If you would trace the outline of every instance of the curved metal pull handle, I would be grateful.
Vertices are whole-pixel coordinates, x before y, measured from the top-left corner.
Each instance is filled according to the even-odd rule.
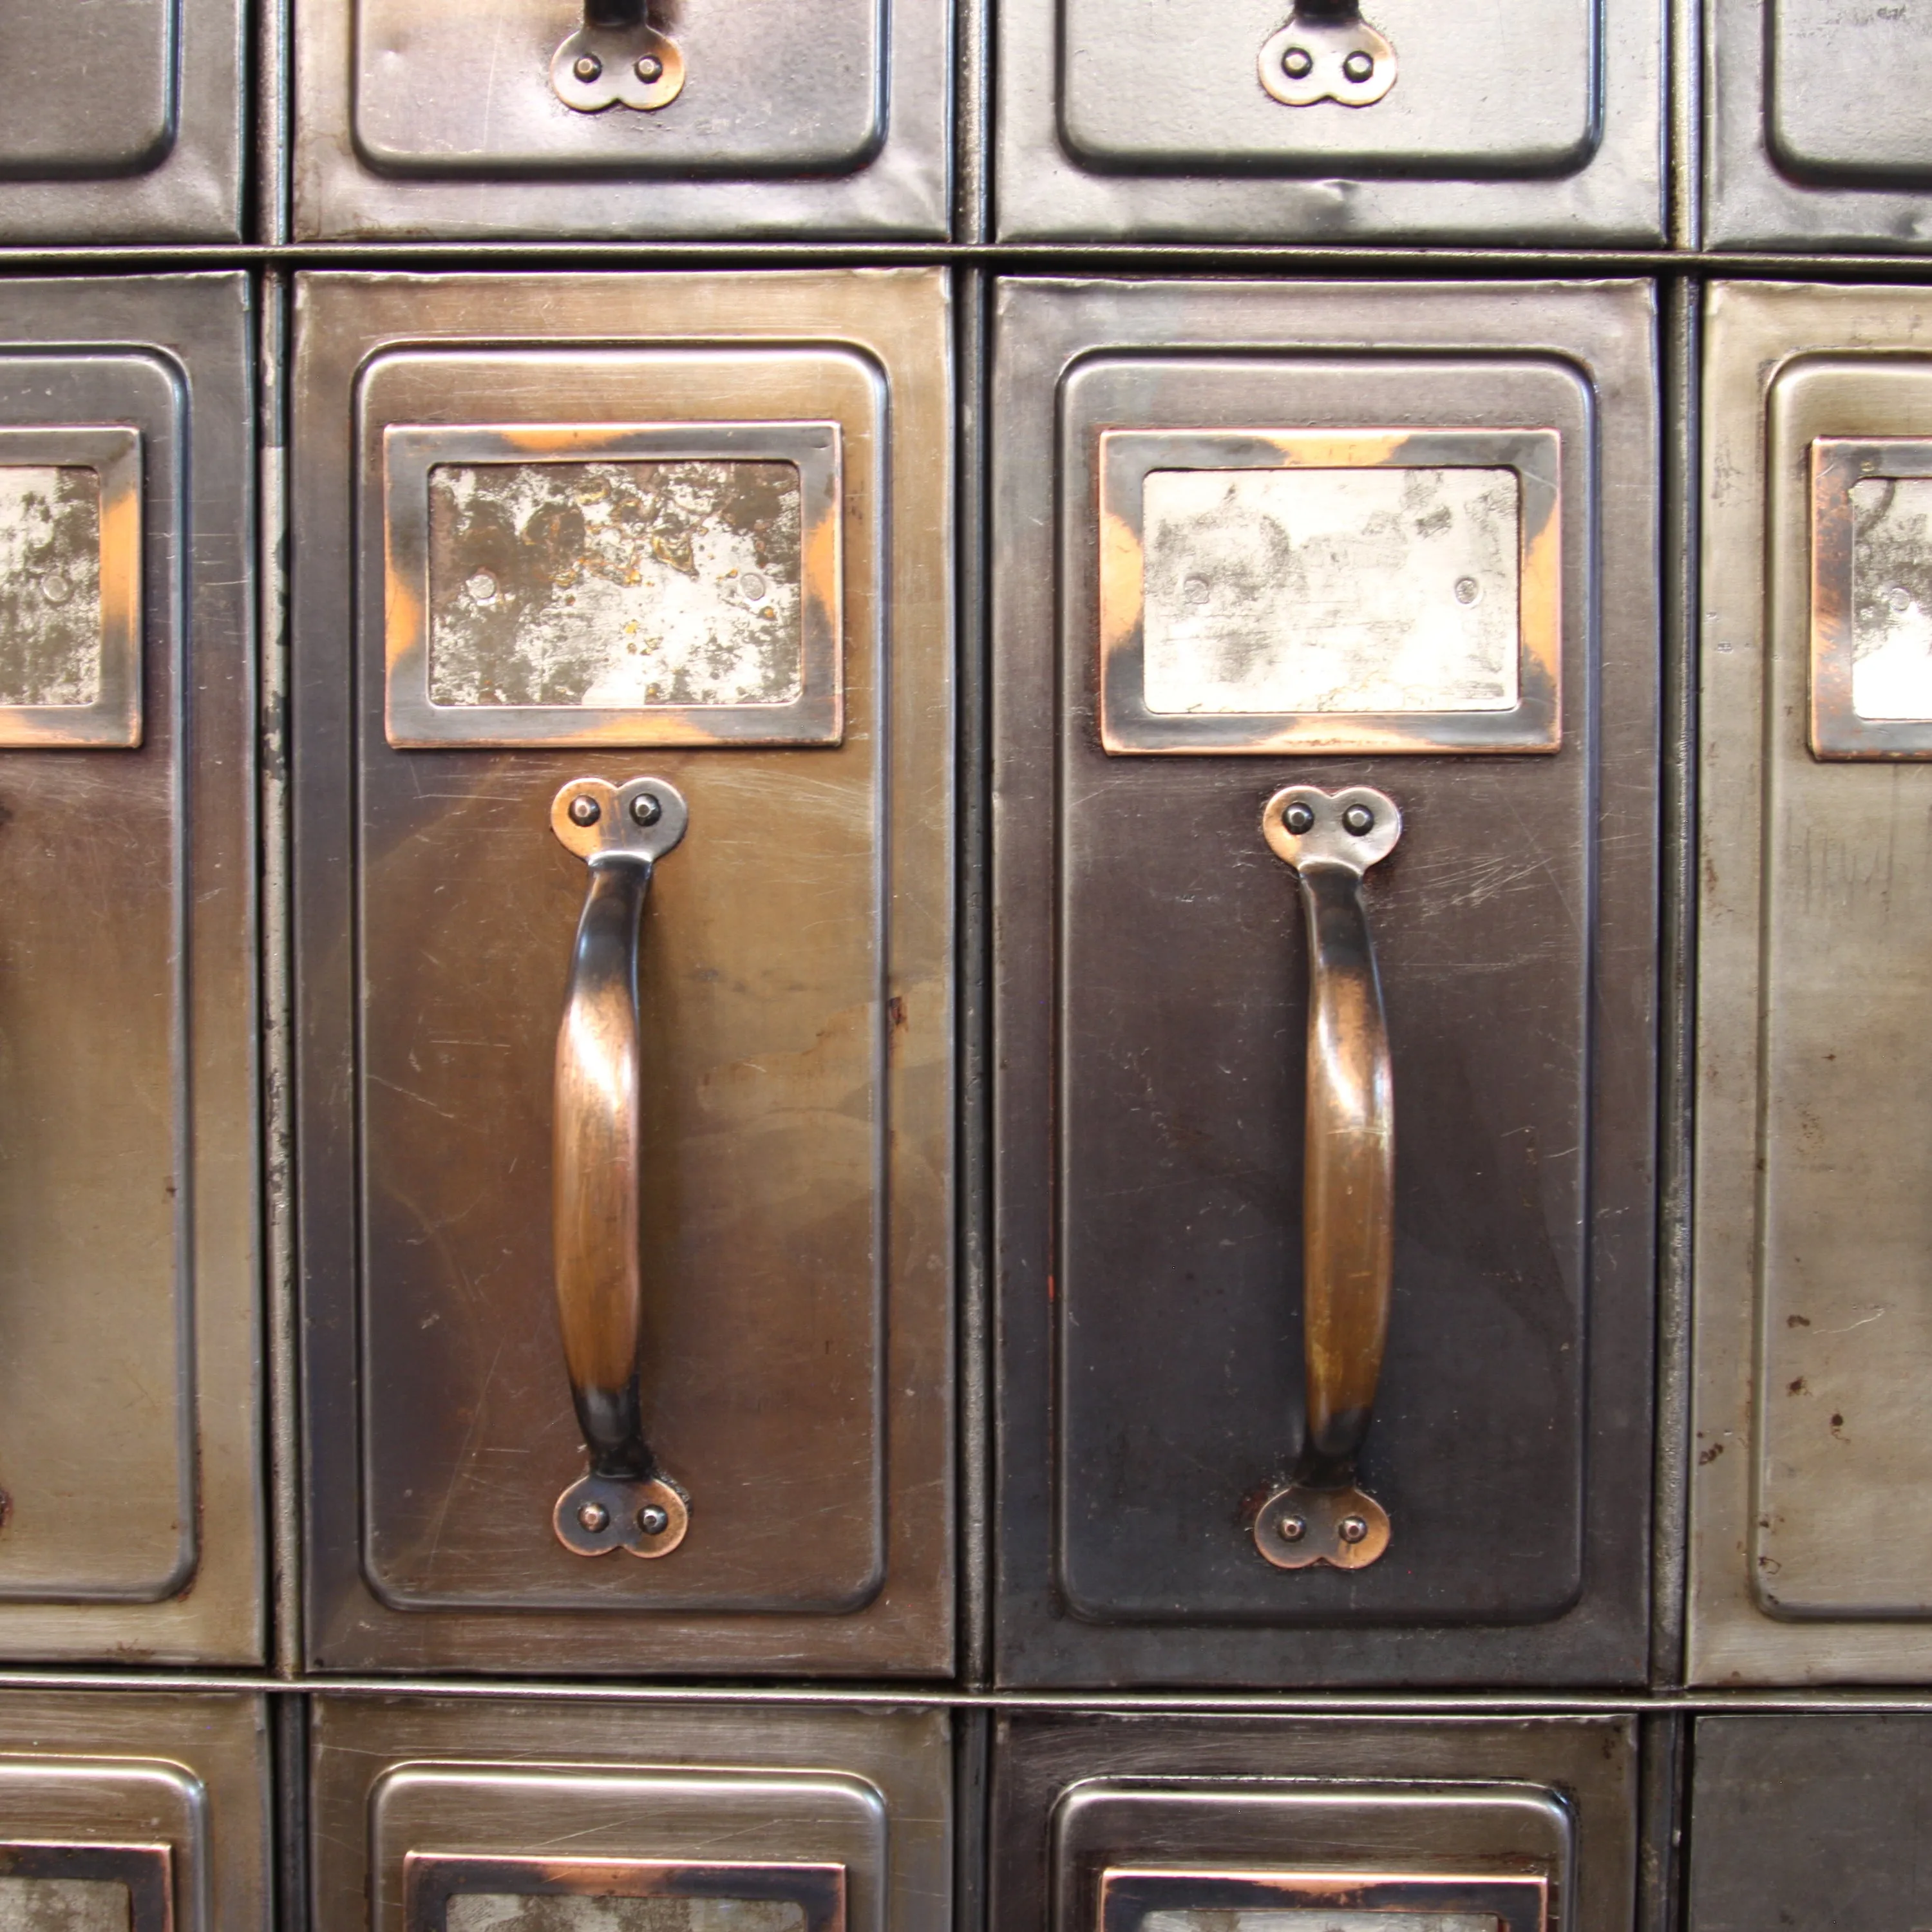
[[[1264,43],[1258,58],[1258,74],[1263,88],[1272,98],[1286,106],[1302,107],[1328,100],[1348,107],[1366,107],[1382,100],[1394,86],[1397,76],[1396,52],[1390,40],[1361,16],[1359,0],[1296,0],[1286,24]]]
[[[686,78],[685,60],[676,42],[652,22],[650,0],[585,0],[583,24],[561,43],[551,58],[550,72],[552,88],[566,106],[579,112],[596,113],[619,105],[650,112],[668,106],[681,92]]]
[[[1369,1428],[1385,1346],[1393,1276],[1394,1104],[1392,1067],[1381,991],[1361,891],[1364,874],[1394,848],[1402,830],[1400,811],[1384,794],[1361,786],[1330,793],[1298,784],[1278,791],[1264,808],[1262,830],[1271,850],[1297,872],[1306,916],[1310,970],[1304,1184],[1304,1326],[1306,1428],[1294,1480],[1264,1503],[1253,1527],[1258,1551],[1272,1564],[1291,1570],[1322,1564],[1352,1570],[1373,1564],[1388,1546],[1388,1514],[1356,1484],[1356,1464]]]
[[[686,800],[667,781],[645,776],[616,787],[596,777],[572,780],[555,796],[550,825],[565,847],[589,862],[590,886],[579,925],[556,1054],[554,1187],[554,1280],[572,1396],[590,1460],[589,1472],[562,1492],[553,1515],[557,1538],[574,1553],[592,1557],[622,1547],[640,1557],[664,1556],[678,1546],[688,1528],[688,1497],[659,1468],[644,1436],[640,1384],[642,1313],[639,1208],[641,1156],[638,964],[640,921],[656,864],[682,841],[688,818]]]

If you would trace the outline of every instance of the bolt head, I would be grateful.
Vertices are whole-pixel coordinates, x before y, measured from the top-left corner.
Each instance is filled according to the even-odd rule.
[[[1373,812],[1366,806],[1358,804],[1348,808],[1343,814],[1343,824],[1348,832],[1358,836],[1364,835],[1373,829],[1375,820]]]
[[[1359,1515],[1351,1515],[1342,1519],[1338,1526],[1338,1533],[1342,1541],[1351,1545],[1358,1544],[1367,1538],[1369,1526],[1366,1520]]]
[[[1298,1543],[1306,1536],[1307,1526],[1305,1519],[1297,1514],[1286,1514],[1279,1519],[1276,1526],[1277,1534],[1285,1543]]]
[[[662,1534],[669,1527],[670,1519],[668,1513],[661,1504],[652,1503],[644,1505],[638,1512],[636,1519],[638,1528],[645,1534],[654,1536]]]
[[[1305,77],[1311,70],[1313,64],[1312,57],[1306,50],[1299,46],[1291,46],[1282,53],[1281,62],[1282,70],[1289,78],[1298,80]]]
[[[610,1521],[609,1512],[603,1505],[594,1502],[587,1502],[580,1505],[576,1513],[578,1522],[584,1530],[593,1534],[602,1532],[608,1527]]]
[[[581,795],[572,800],[568,808],[568,815],[573,824],[582,827],[586,827],[596,824],[601,817],[601,806],[596,800],[586,795]]]
[[[1298,801],[1288,806],[1282,813],[1282,823],[1288,832],[1297,836],[1305,834],[1313,826],[1315,816],[1312,809],[1306,803]]]
[[[1343,71],[1346,79],[1358,83],[1367,81],[1375,71],[1373,58],[1366,52],[1358,50],[1347,56],[1343,62]]]
[[[632,800],[630,808],[631,814],[634,822],[640,826],[648,826],[655,824],[662,818],[663,811],[662,802],[655,796],[641,793]]]
[[[634,63],[634,70],[638,78],[647,83],[654,82],[662,77],[664,70],[664,64],[662,60],[655,56],[646,54],[638,58]]]
[[[586,53],[578,56],[574,62],[573,72],[578,81],[586,82],[595,81],[602,75],[603,63],[594,55]]]

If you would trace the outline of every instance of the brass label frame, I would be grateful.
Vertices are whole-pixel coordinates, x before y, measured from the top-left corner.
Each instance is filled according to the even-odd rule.
[[[172,1848],[166,1844],[130,1844],[37,1841],[0,1844],[0,1877],[92,1881],[122,1884],[129,1894],[129,1932],[174,1932]]]
[[[1549,1932],[1550,1886],[1547,1876],[1539,1874],[1387,1874],[1364,1871],[1235,1870],[1168,1866],[1156,1868],[1109,1867],[1100,1875],[1096,1932],[1138,1932],[1146,1916],[1157,1910],[1322,1910],[1484,1916],[1494,1918],[1498,1932]]]
[[[1814,757],[1822,760],[1932,759],[1932,718],[1875,718],[1862,716],[1855,710],[1853,609],[1856,542],[1851,491],[1861,482],[1891,478],[1932,479],[1932,441],[1918,437],[1814,438],[1809,452],[1811,514],[1808,691],[1809,743]]]
[[[1102,748],[1110,754],[1440,753],[1556,752],[1561,746],[1562,634],[1561,435],[1552,429],[1317,430],[1104,429],[1099,433],[1099,720]],[[1520,494],[1517,703],[1509,710],[1371,712],[1156,713],[1147,704],[1144,638],[1143,487],[1155,470],[1354,468],[1504,468],[1515,472]]]
[[[836,421],[806,422],[386,426],[382,433],[386,735],[397,748],[592,747],[618,748],[838,746],[844,733],[842,475],[842,428]],[[789,464],[798,471],[801,507],[800,677],[798,694],[788,702],[600,707],[581,705],[453,705],[434,703],[430,691],[430,472],[438,466],[597,462],[760,461]]]
[[[143,519],[140,431],[130,426],[0,427],[0,467],[78,467],[94,472],[100,490],[99,556],[100,648],[98,694],[90,704],[0,706],[0,748],[135,749],[142,742]]]
[[[404,1932],[446,1932],[449,1902],[459,1894],[478,1893],[626,1898],[702,1898],[778,1901],[796,1904],[804,1916],[804,1932],[846,1932],[847,1868],[839,1863],[712,1862],[616,1858],[464,1855],[410,1851],[404,1858]]]

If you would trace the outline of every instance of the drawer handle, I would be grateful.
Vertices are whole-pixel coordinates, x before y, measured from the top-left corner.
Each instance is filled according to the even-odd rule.
[[[1390,1535],[1387,1512],[1356,1484],[1356,1465],[1369,1428],[1385,1346],[1393,1276],[1394,1105],[1392,1066],[1381,989],[1361,890],[1364,872],[1394,850],[1402,830],[1400,810],[1384,794],[1363,786],[1330,792],[1296,784],[1277,791],[1264,807],[1262,829],[1270,849],[1297,872],[1304,910],[1310,964],[1304,1187],[1304,1321],[1306,1416],[1303,1448],[1291,1483],[1269,1497],[1256,1517],[1253,1534],[1261,1555],[1279,1568],[1366,1568],[1384,1552]]]
[[[617,787],[596,777],[573,779],[558,792],[551,806],[551,826],[563,845],[589,864],[589,887],[578,930],[556,1054],[554,1174],[554,1245],[556,1292],[572,1396],[590,1461],[587,1473],[563,1491],[553,1514],[556,1535],[567,1550],[591,1557],[621,1547],[641,1558],[662,1557],[678,1547],[688,1528],[688,1497],[659,1468],[644,1435],[640,1390],[642,1289],[640,1250],[641,1110],[638,968],[641,920],[656,866],[683,838],[688,818],[685,799],[665,780],[640,776]]]
[[[681,92],[686,75],[682,54],[674,40],[652,24],[649,0],[585,0],[583,23],[560,44],[552,58],[550,70],[552,88],[566,106],[581,113],[598,113],[618,105],[642,111],[654,111],[669,105]]]
[[[1300,107],[1330,99],[1347,107],[1366,107],[1381,100],[1390,90],[1397,79],[1397,55],[1390,41],[1361,16],[1358,0],[1298,0],[1286,24],[1263,44],[1257,64],[1261,85],[1270,98],[1286,106]]]

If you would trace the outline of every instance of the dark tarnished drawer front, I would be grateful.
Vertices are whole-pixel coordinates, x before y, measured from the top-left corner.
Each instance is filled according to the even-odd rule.
[[[270,1856],[266,1714],[259,1699],[241,1696],[75,1693],[0,1694],[0,1923],[22,1932],[244,1932],[269,1927]]]
[[[1932,141],[1916,105],[1932,81],[1932,26],[1911,6],[1846,4],[1846,0],[1705,0],[1710,74],[1706,154],[1708,232],[1714,245],[1923,250],[1932,244],[1924,190],[1932,182]]]
[[[1008,0],[1000,10],[1002,58],[998,104],[998,227],[1010,238],[1072,238],[1086,236],[1349,239],[1484,234],[1551,242],[1612,234],[1633,242],[1660,240],[1661,14],[1640,4],[1598,8],[1574,0],[1505,0],[1475,25],[1409,0],[1296,4],[1294,0],[1221,0],[1179,10],[1151,0]]]
[[[353,962],[347,982],[310,970],[309,998],[360,987],[352,1084],[359,1125],[356,1246],[324,1238],[310,1280],[356,1344],[319,1362],[317,1661],[433,1658],[543,1665],[566,1627],[578,1667],[688,1670],[728,1658],[761,1667],[942,1668],[946,1660],[945,1341],[944,473],[892,454],[892,434],[942,436],[944,309],[930,276],[772,286],[741,311],[760,329],[819,298],[808,338],[783,347],[740,338],[740,316],[716,284],[441,284],[394,341],[380,292],[347,282],[309,284],[302,411],[317,435],[305,488],[355,490],[359,649],[353,831],[319,778],[304,794],[299,837],[306,963]],[[668,334],[654,346],[441,347],[420,337],[493,319],[506,298],[548,314],[561,299],[605,338]],[[348,684],[346,652],[325,646],[341,583],[324,572],[298,581],[308,676]],[[637,899],[592,933],[615,875],[593,853],[606,836],[654,845]],[[322,919],[323,852],[354,850],[352,955]],[[626,1076],[600,1043],[612,1012],[632,1014],[636,1070]],[[635,948],[631,1003],[596,976],[607,945]],[[352,350],[380,341],[355,387],[356,468],[344,472]],[[632,1148],[613,1192],[602,1132],[613,1120]],[[346,1167],[316,1162],[310,1198],[350,1183]]]
[[[1005,1270],[1002,1670],[1009,1681],[1312,1682],[1636,1676],[1643,1651],[1653,764],[1649,314],[1642,292],[1538,292],[1534,328],[1487,291],[1054,290],[1018,284],[1004,302],[996,608]],[[1331,812],[1363,839],[1354,913],[1316,851],[1300,878],[1321,958],[1304,964],[1295,839]],[[1047,408],[1058,379],[1059,542],[1048,548]]]
[[[0,300],[0,1074],[8,1095],[0,1158],[0,1654],[254,1660],[260,1639],[250,941],[251,697],[247,526],[246,293],[239,278],[193,282],[13,285]]]
[[[808,9],[762,0],[734,7],[685,9],[663,0],[494,0],[483,16],[410,0],[303,0],[296,10],[298,101],[296,226],[302,236],[369,236],[384,233],[776,236],[802,230],[943,236],[947,220],[950,16],[944,0],[830,0]]]
[[[1022,1932],[1526,1932],[1562,1925],[1573,1932],[1613,1932],[1626,1924],[1635,1850],[1636,1738],[1628,1721],[1536,1724],[1284,1720],[1222,1715],[1213,1720],[1065,1714],[1007,1717],[995,1729],[991,1868],[992,1922]]]
[[[379,1706],[325,1699],[316,1712],[313,1762],[318,1932],[941,1932],[950,1924],[950,1745],[944,1713],[761,1709],[750,1705],[676,1711],[583,1703],[394,1702]]]
[[[84,8],[26,0],[0,14],[0,240],[213,242],[240,238],[244,9],[237,0],[91,0]]]
[[[1932,704],[1924,613],[1932,607],[1932,361],[1918,352],[1928,305],[1912,291],[1762,288],[1730,284],[1713,291],[1708,344],[1697,1168],[1696,1382],[1690,1669],[1698,1682],[1922,1680],[1932,1672],[1932,1468],[1922,1418],[1932,1337],[1922,1292],[1930,1216],[1921,1052],[1931,994],[1924,821],[1932,806]]]
[[[1808,1712],[1700,1718],[1696,1726],[1690,1798],[1688,1920],[1698,1932],[1759,1932],[1767,1925],[1802,1925],[1823,1932],[1866,1932],[1866,1928],[1923,1926],[1932,1914],[1932,1885],[1922,1853],[1932,1821],[1932,1726],[1924,1714],[1885,1715]]]

